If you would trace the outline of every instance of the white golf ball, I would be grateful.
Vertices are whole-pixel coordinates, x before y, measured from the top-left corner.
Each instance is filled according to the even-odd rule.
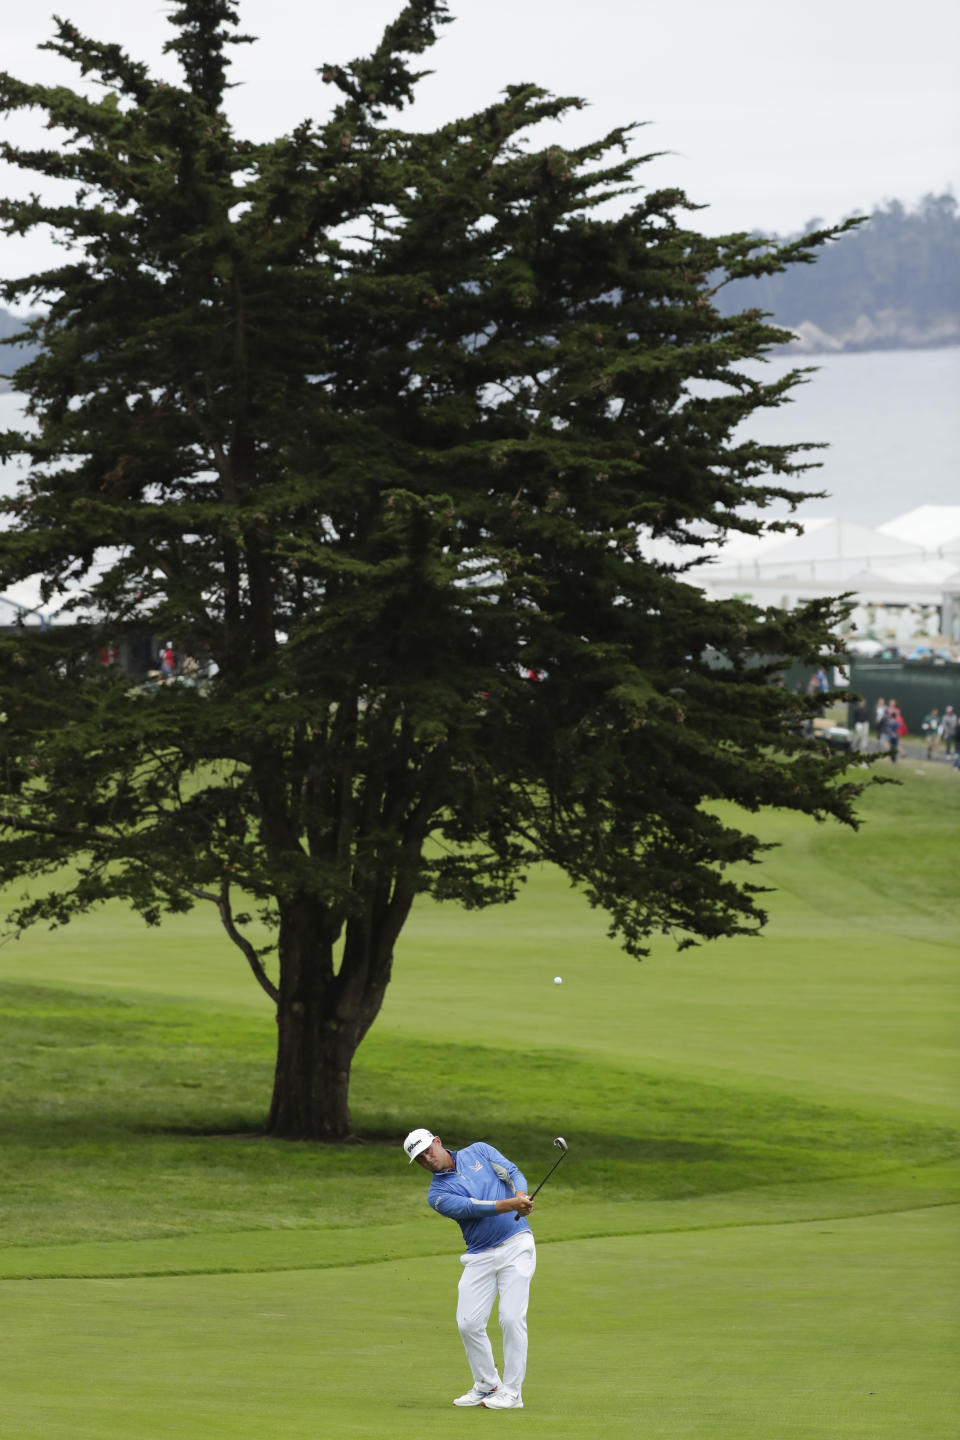
[[[563,983],[562,978],[563,977],[557,976],[554,979],[554,984],[559,985]]]

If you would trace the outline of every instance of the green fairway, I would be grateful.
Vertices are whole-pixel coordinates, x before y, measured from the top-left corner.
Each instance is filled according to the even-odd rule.
[[[3,1285],[5,1368],[14,1381],[4,1397],[5,1435],[84,1437],[227,1436],[414,1436],[441,1418],[469,1430],[507,1424],[529,1434],[561,1437],[650,1435],[678,1440],[831,1440],[836,1437],[948,1436],[956,1413],[954,1275],[942,1273],[955,1236],[951,1212],[937,1209],[891,1216],[542,1244],[530,1320],[534,1362],[525,1391],[525,1411],[508,1419],[455,1417],[448,1400],[465,1382],[452,1320],[452,1261],[429,1257],[292,1273],[12,1282]]]
[[[256,1134],[269,1098],[275,1029],[265,998],[205,910],[152,930],[113,907],[57,933],[35,932],[0,949],[0,1334],[4,1347],[0,1436],[71,1437],[407,1436],[440,1418],[459,1427],[518,1426],[531,1435],[794,1440],[946,1440],[958,1400],[949,1355],[958,1337],[958,975],[960,779],[949,767],[902,766],[903,785],[870,794],[858,835],[780,814],[756,819],[762,837],[783,842],[763,863],[772,923],[764,936],[676,954],[665,940],[638,966],[606,939],[604,922],[553,871],[534,874],[516,906],[473,915],[423,902],[402,939],[384,1013],[357,1056],[353,1114],[366,1143],[331,1149],[266,1141]],[[571,1153],[538,1202],[539,1269],[531,1304],[531,1361],[523,1412],[503,1419],[448,1406],[469,1379],[452,1319],[460,1232],[425,1209],[426,1176],[406,1166],[398,1141],[417,1124],[432,1125],[452,1145],[487,1137],[517,1160],[534,1184],[553,1163],[552,1135],[565,1134]]]

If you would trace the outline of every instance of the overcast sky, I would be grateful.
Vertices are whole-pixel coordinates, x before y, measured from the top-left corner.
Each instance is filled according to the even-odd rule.
[[[816,216],[832,222],[893,197],[912,204],[927,192],[960,191],[960,99],[956,79],[960,40],[960,7],[952,0],[807,0],[802,7],[761,0],[687,0],[682,6],[633,0],[451,0],[453,19],[423,63],[436,72],[425,81],[407,123],[428,126],[481,107],[509,83],[532,81],[556,93],[577,94],[590,103],[557,133],[543,133],[544,143],[575,143],[628,121],[646,121],[637,149],[670,152],[645,168],[644,183],[678,186],[706,207],[694,223],[709,233],[756,228],[789,234]],[[334,94],[314,73],[321,64],[369,53],[402,0],[238,0],[242,28],[261,39],[234,52],[231,112],[239,131],[254,140],[285,133],[303,118],[324,116]],[[161,54],[172,6],[147,0],[51,0],[51,7],[95,38],[118,42],[161,74],[176,75],[174,63]],[[53,32],[46,5],[8,3],[3,20],[2,66],[20,79],[77,84],[76,71],[36,48]],[[15,274],[43,262],[38,241],[0,240],[0,273]],[[22,121],[0,121],[8,137],[26,139]],[[7,170],[0,183],[27,186]]]

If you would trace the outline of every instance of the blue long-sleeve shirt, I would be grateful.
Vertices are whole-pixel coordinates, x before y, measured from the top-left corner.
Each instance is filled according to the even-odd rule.
[[[428,1192],[428,1202],[439,1214],[456,1220],[460,1224],[468,1254],[490,1249],[530,1227],[524,1216],[517,1220],[515,1211],[497,1212],[495,1208],[497,1200],[511,1197],[515,1191],[527,1191],[527,1182],[519,1168],[492,1146],[484,1142],[476,1142],[458,1151],[451,1151],[456,1169],[434,1174]],[[498,1175],[495,1165],[502,1170],[507,1178]]]

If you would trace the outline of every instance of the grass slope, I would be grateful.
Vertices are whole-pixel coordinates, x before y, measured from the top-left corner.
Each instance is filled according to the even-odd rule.
[[[5,1357],[0,1434],[47,1437],[412,1435],[439,1415],[459,1425],[490,1424],[447,1409],[467,1378],[452,1319],[459,1232],[424,1209],[425,1176],[404,1166],[396,1141],[411,1124],[430,1123],[453,1145],[484,1136],[503,1146],[536,1182],[552,1162],[551,1135],[564,1132],[572,1147],[537,1208],[540,1265],[531,1312],[533,1347],[525,1410],[505,1423],[556,1437],[648,1435],[706,1440],[891,1440],[904,1434],[942,1440],[957,1402],[945,1347],[957,1334],[957,938],[955,856],[960,783],[951,769],[903,766],[903,786],[870,795],[858,835],[776,814],[756,822],[764,837],[783,842],[762,867],[776,888],[766,937],[676,955],[665,942],[639,967],[604,938],[602,921],[551,871],[536,874],[516,907],[467,916],[449,907],[420,906],[404,939],[385,1012],[357,1057],[352,1104],[366,1143],[334,1149],[269,1142],[255,1134],[269,1095],[274,1027],[261,995],[202,911],[151,933],[116,908],[52,935],[34,934],[0,951],[0,1331]]]

